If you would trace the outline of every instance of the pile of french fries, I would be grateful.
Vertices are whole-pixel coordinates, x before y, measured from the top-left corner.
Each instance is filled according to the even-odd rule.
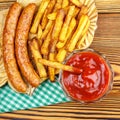
[[[67,65],[63,65],[62,63],[69,52],[71,52],[76,49],[80,49],[83,44],[84,46],[84,40],[87,34],[89,26],[90,26],[90,21],[88,15],[87,16],[88,11],[88,7],[84,5],[78,0],[42,0],[32,24],[31,28],[30,33],[35,34],[37,34],[37,37],[29,41],[29,46],[38,72],[41,78],[45,79],[49,77],[51,81],[55,81],[55,74],[59,73],[60,68],[61,69],[68,70],[68,72],[71,68],[73,70],[70,70],[74,72],[73,68],[68,67]]]

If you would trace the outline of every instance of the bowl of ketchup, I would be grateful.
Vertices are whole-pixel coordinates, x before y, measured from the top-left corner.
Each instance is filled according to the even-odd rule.
[[[110,65],[110,64],[106,58],[106,57],[101,54],[97,52],[92,49],[87,49],[85,50],[76,50],[74,51],[68,56],[67,57],[63,63],[67,65],[73,66],[78,68],[82,69],[82,73],[80,74],[71,73],[67,71],[61,71],[59,75],[59,80],[61,84],[64,91],[69,98],[73,100],[79,101],[82,103],[89,103],[101,100],[112,88],[113,82],[113,71]]]

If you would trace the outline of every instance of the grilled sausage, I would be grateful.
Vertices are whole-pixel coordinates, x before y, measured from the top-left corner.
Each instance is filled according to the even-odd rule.
[[[21,12],[22,8],[20,4],[16,2],[16,3],[13,4],[10,8],[7,16],[6,19],[5,25],[3,33],[3,55],[4,65],[9,79],[9,83],[10,82],[12,86],[11,87],[15,88],[16,91],[24,93],[25,91],[26,93],[27,87],[27,86],[23,80],[18,69],[17,63],[16,63],[14,47],[15,39],[15,33],[18,20],[19,17]]]
[[[18,64],[23,75],[28,82],[30,84],[34,87],[37,87],[40,83],[40,79],[38,75],[35,71],[31,63],[29,58],[27,49],[28,35],[30,28],[33,17],[36,9],[36,5],[33,3],[30,4],[26,7],[25,8],[22,13],[19,20],[16,32],[15,45],[16,56]]]

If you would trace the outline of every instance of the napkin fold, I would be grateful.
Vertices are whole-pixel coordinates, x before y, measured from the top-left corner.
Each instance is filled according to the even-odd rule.
[[[48,80],[47,80],[44,82],[36,89],[35,90],[32,96],[30,96],[26,94],[22,94],[14,92],[8,85],[3,86],[5,87],[0,88],[0,113],[7,112],[11,112],[16,110],[20,110],[33,108],[38,107],[45,106],[58,103],[61,103],[66,102],[71,100],[68,98],[67,98],[58,81],[57,81],[54,83],[52,83]]]

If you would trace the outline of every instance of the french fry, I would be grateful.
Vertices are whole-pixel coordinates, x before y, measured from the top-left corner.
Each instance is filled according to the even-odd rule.
[[[70,72],[76,74],[80,74],[84,71],[82,69],[71,66],[62,64],[58,62],[51,61],[43,59],[39,59],[38,61],[42,64],[53,68],[62,69],[62,70]]]
[[[62,8],[62,0],[56,0],[56,4],[53,12],[54,12]]]
[[[35,34],[29,33],[29,39],[33,39],[33,38],[37,37],[37,33]]]
[[[55,21],[49,20],[43,32],[41,40],[42,39],[43,41],[43,38],[44,40],[50,30],[51,27],[54,22]],[[62,4],[62,0],[57,0],[57,1],[54,7],[53,12],[58,12],[56,11],[60,9]]]
[[[49,58],[49,56],[47,55],[42,55],[42,58],[48,60]],[[48,66],[44,66],[47,72],[48,72]],[[49,75],[48,74],[48,76],[49,76]]]
[[[54,40],[50,43],[52,43],[50,47],[49,60],[50,60],[54,61],[55,55],[55,51],[56,45],[58,38],[59,33],[61,29],[63,22],[63,21],[65,14],[63,9],[60,9],[57,14],[55,23],[53,27],[52,34],[52,39],[50,40]],[[55,80],[55,69],[51,67],[48,67],[48,71],[50,79],[52,82]]]
[[[36,33],[37,31],[38,26],[44,13],[46,8],[47,8],[48,5],[50,0],[42,0],[42,1],[39,8],[35,18],[33,22],[33,24],[30,31],[32,33]]]
[[[63,20],[65,16],[65,13],[63,9],[62,9],[58,11],[57,16],[55,22],[55,23],[52,34],[52,39],[55,40],[53,39],[58,39],[61,28],[63,24]]]
[[[83,43],[86,36],[86,34],[90,25],[90,20],[88,18],[88,21],[83,31],[82,30],[82,34],[81,37],[77,43],[76,47],[79,48],[80,48],[81,44]]]
[[[29,41],[29,45],[31,52],[33,56],[33,58],[35,62],[38,72],[41,78],[46,78],[47,77],[47,73],[45,68],[44,65],[38,62],[38,59],[41,59],[42,57],[39,51],[38,42],[37,44],[37,39],[33,38],[35,39],[31,39],[33,40]]]
[[[49,14],[48,13],[47,18],[50,20],[55,20],[57,15],[57,12],[54,12]]]
[[[67,39],[65,39],[64,42],[60,42],[60,40],[56,45],[56,47],[59,49],[63,47],[64,47],[65,43],[66,45]]]
[[[47,16],[48,14],[52,12],[53,9],[56,2],[56,0],[51,0],[48,5],[44,13],[41,23],[42,29],[44,29],[48,21]]]
[[[39,23],[38,29],[37,38],[40,39],[42,35],[43,32],[42,29],[41,25]]]
[[[90,20],[88,19],[87,23],[83,31],[82,30],[82,35],[86,34],[86,32],[87,32],[90,25]]]
[[[61,30],[63,24],[64,16],[65,18],[65,13],[63,9],[60,9],[57,14],[56,21],[55,19],[55,24],[53,28],[52,35],[52,40],[50,48],[50,52],[53,52],[54,54],[56,46],[58,40],[59,34]]]
[[[51,39],[51,34],[53,29],[53,25],[51,28],[51,29],[48,34],[41,47],[41,53],[44,55],[48,55],[49,53],[49,46]]]
[[[68,31],[66,37],[68,40],[69,38],[76,27],[76,23],[77,24],[75,17],[74,19],[73,17],[68,28]]]
[[[90,24],[90,20],[88,19],[87,23],[83,31],[82,30],[82,35],[86,34],[87,30],[88,31]]]
[[[82,8],[81,7],[83,4],[79,1],[81,0],[70,0],[70,2],[71,2],[78,7]]]
[[[45,39],[50,30],[52,25],[53,25],[54,22],[51,20],[49,20],[46,26],[45,30],[44,30],[42,35],[41,38],[43,41]]]
[[[59,33],[61,29],[61,27],[63,23],[63,19],[65,15],[64,11],[63,10],[59,10],[57,14],[55,23],[53,27],[52,34],[52,39],[50,40],[53,40],[52,45],[50,45],[50,47],[49,60],[50,60],[54,61],[55,55],[55,51],[56,45],[58,38]],[[54,82],[55,80],[55,69],[51,67],[48,67],[48,71],[49,75],[51,81]],[[62,8],[61,7],[62,0],[58,1],[60,0],[58,0],[57,3],[56,7],[54,11],[56,10],[56,12],[58,8]],[[58,4],[59,2],[60,4],[61,5]]]
[[[62,42],[64,42],[67,32],[71,19],[72,19],[75,8],[75,6],[70,6],[69,9],[67,16],[66,15],[65,20],[62,28],[60,33],[59,40]]]
[[[64,58],[65,59],[67,52],[64,48],[62,49],[60,49],[57,54],[56,56],[56,60],[59,62],[63,62]]]
[[[63,8],[65,12],[66,16],[67,15],[69,8],[69,6]]]
[[[78,15],[78,18],[79,20],[82,15],[86,15],[88,12],[88,7],[83,5],[81,8],[81,10]]]
[[[69,4],[69,0],[63,0],[62,3],[62,8],[64,8],[68,6]]]
[[[41,47],[42,43],[41,37],[43,32],[40,24],[39,23],[37,36],[39,47]]]
[[[86,25],[88,21],[88,16],[86,15],[82,15],[80,20],[79,21],[78,27],[77,28],[70,41],[69,40],[69,44],[68,44],[66,49],[70,52],[72,52],[74,49],[78,41],[81,36],[82,32]]]
[[[76,46],[77,49],[81,49],[81,48],[83,45],[83,43],[86,37],[86,34],[84,34],[78,42]]]
[[[54,82],[55,78],[55,68],[54,68],[50,66],[48,68],[48,72],[50,80],[50,81]],[[49,55],[49,59],[50,61],[54,61],[55,54],[54,53],[50,53]]]
[[[68,28],[68,31],[65,39],[64,42],[61,42],[59,41],[56,46],[58,49],[63,48],[67,41],[71,36],[73,31],[74,31],[76,24],[76,19],[74,18],[73,17]]]
[[[41,46],[43,41],[40,39],[38,39],[39,49]]]
[[[50,81],[54,82],[55,80],[55,74],[58,74],[61,69],[67,71],[74,73],[81,74],[82,70],[78,68],[66,65],[61,64],[64,60],[68,52],[72,52],[75,48],[80,49],[83,45],[84,40],[86,37],[87,32],[90,24],[90,21],[87,15],[88,9],[88,7],[83,5],[79,0],[42,0],[42,1],[39,8],[32,25],[30,32],[34,34],[35,32],[37,35],[38,39],[32,40],[29,44],[38,72],[40,76],[43,80],[48,77],[50,77]],[[43,69],[44,67],[45,71],[41,71],[43,73],[40,73],[41,67]],[[48,71],[48,76],[47,75],[45,76],[46,71]],[[33,23],[35,22],[35,19],[37,23]],[[39,51],[40,48],[40,53]],[[59,61],[57,62],[54,61]]]
[[[60,69],[55,69],[55,74],[59,74],[60,73]]]
[[[74,10],[73,17],[75,17],[76,19],[76,17],[80,11],[80,8],[76,7],[75,8],[75,12]]]

